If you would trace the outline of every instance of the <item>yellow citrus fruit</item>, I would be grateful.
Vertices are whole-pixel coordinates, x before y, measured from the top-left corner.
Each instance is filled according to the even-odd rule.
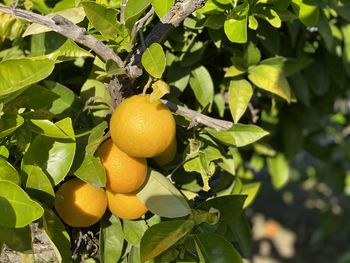
[[[125,194],[112,192],[107,190],[108,207],[112,214],[113,214],[119,217],[119,218],[131,220],[136,219],[140,217],[145,214],[148,210],[145,206],[138,198],[135,194]]]
[[[132,157],[128,155],[122,151],[114,144],[112,140],[108,140],[102,144],[98,151],[102,163],[106,171],[106,175],[107,179],[106,188],[114,192],[123,193],[128,193],[133,192],[140,188],[145,180],[147,173],[147,162],[145,158],[138,158]]]
[[[58,214],[65,223],[74,227],[86,227],[94,224],[98,222],[104,214],[107,207],[107,196],[104,189],[95,187],[76,178],[66,182],[60,187],[56,193],[57,197],[55,201],[55,208]]]
[[[165,165],[171,162],[174,158],[176,154],[177,148],[177,142],[175,138],[171,143],[166,150],[159,155],[154,157],[153,160],[158,164],[162,166],[163,165]]]
[[[176,124],[171,112],[160,100],[158,100],[151,102],[149,95],[135,95],[122,101],[114,111],[111,118],[110,125],[110,131],[113,142],[124,152],[131,156],[147,158],[156,156],[165,151],[174,139],[176,131]]]

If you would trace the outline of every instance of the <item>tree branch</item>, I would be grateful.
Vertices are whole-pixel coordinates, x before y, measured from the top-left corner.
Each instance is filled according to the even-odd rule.
[[[176,2],[169,12],[156,24],[150,33],[146,36],[145,43],[146,47],[150,46],[153,43],[163,43],[166,39],[171,30],[180,25],[183,21],[188,16],[198,9],[204,6],[206,0],[181,0]],[[126,68],[127,71],[132,78],[137,78],[142,74],[141,67],[141,57],[144,50],[143,46],[139,45],[133,53],[128,64]]]
[[[91,49],[105,61],[110,59],[116,62],[119,67],[123,68],[124,64],[120,57],[111,49],[102,42],[98,40],[92,36],[85,33],[85,29],[78,26],[69,20],[59,15],[56,15],[52,18],[47,17],[31,12],[15,8],[0,5],[0,12],[6,13],[33,23],[35,23],[46,26],[58,33],[74,41]]]
[[[217,119],[210,117],[209,117],[198,112],[178,105],[173,103],[166,100],[162,100],[162,101],[170,110],[179,115],[191,120],[193,122],[199,123],[211,128],[212,128],[218,131],[225,130],[226,130],[232,127],[233,123],[228,121]]]

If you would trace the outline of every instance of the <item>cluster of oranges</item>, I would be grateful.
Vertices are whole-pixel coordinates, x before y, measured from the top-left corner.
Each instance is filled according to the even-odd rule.
[[[124,100],[113,112],[110,122],[110,130],[111,138],[103,143],[99,148],[97,152],[105,169],[107,178],[106,189],[95,187],[77,178],[65,182],[58,190],[56,194],[55,209],[65,223],[75,227],[85,227],[97,223],[104,214],[107,207],[112,213],[120,218],[132,220],[138,218],[146,213],[148,209],[138,198],[136,194],[147,182],[147,158],[152,158],[160,165],[168,164],[174,157],[177,149],[176,137],[176,125],[172,114],[167,107],[158,100],[153,101],[150,95],[135,95]]]

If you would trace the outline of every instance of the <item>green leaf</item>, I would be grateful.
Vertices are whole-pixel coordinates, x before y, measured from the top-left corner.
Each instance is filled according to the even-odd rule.
[[[248,21],[247,17],[243,17],[245,18],[239,20],[233,19],[229,19],[225,21],[224,26],[224,31],[227,37],[231,42],[238,43],[246,43],[247,41],[247,21]]]
[[[253,42],[249,42],[249,43],[244,53],[244,57],[243,57],[246,68],[248,68],[251,66],[255,65],[260,62],[261,58],[261,53],[259,49],[255,46]]]
[[[346,0],[332,0],[334,1],[330,1],[332,6],[333,6],[337,13],[343,18],[348,21],[350,21],[350,2]]]
[[[100,241],[100,245],[101,261],[107,263],[113,263],[118,262],[122,254],[123,247],[124,241],[124,236],[120,219],[112,215],[109,219],[105,218],[101,219]]]
[[[6,227],[0,226],[0,244],[4,243],[11,249],[18,252],[25,252],[32,251],[32,239],[31,230],[29,226],[22,227],[20,228]]]
[[[148,73],[152,76],[156,78],[161,78],[166,66],[166,58],[163,49],[161,45],[157,43],[153,43],[151,46],[146,49],[142,55],[141,61],[143,66]]]
[[[233,222],[239,217],[242,212],[243,206],[247,196],[245,195],[229,195],[225,196],[217,197],[210,199],[200,204],[196,209],[198,209],[208,211],[212,208],[214,208],[220,211],[220,219],[219,217],[220,222],[224,222],[229,223]]]
[[[264,18],[271,25],[276,28],[280,28],[282,24],[281,21],[281,20],[278,14],[275,10],[271,9],[272,8],[263,7],[260,11],[259,9],[257,16]]]
[[[48,206],[52,206],[54,202],[55,194],[51,183],[49,179],[45,173],[43,172],[41,168],[36,165],[31,165],[26,167],[26,181],[25,185],[27,193],[33,198],[34,198],[48,205]]]
[[[254,200],[260,189],[261,185],[261,183],[257,183],[244,184],[241,189],[240,194],[245,195],[247,195],[247,197],[244,204],[243,208],[245,208],[249,206]]]
[[[228,225],[229,228],[232,232],[235,241],[239,244],[240,250],[245,257],[249,257],[251,255],[252,245],[252,235],[250,231],[250,227],[247,219],[244,215],[244,213],[242,213],[238,219],[234,222]]]
[[[74,159],[76,143],[71,139],[58,139],[50,138],[40,135],[38,135],[33,141],[24,155],[22,162],[22,169],[24,172],[28,172],[32,165],[38,165],[45,173],[49,175],[56,185],[63,180],[69,171]],[[56,123],[57,126],[62,129],[65,133],[71,137],[75,135],[72,126],[71,120],[67,118]]]
[[[196,249],[201,262],[212,263],[224,263],[228,262],[243,263],[242,259],[240,255],[236,250],[230,243],[220,236],[212,233],[200,233],[202,234],[197,234],[193,237],[196,245]]]
[[[235,123],[237,123],[243,115],[245,112],[247,108],[251,98],[253,94],[253,89],[251,85],[247,80],[243,79],[239,80],[233,80],[230,82],[229,91],[229,103],[231,114]]]
[[[85,155],[85,157],[81,165],[80,166],[74,173],[77,177],[84,181],[97,187],[105,187],[106,183],[106,179],[105,170],[99,158],[91,155]]]
[[[341,28],[343,33],[344,39],[344,45],[342,58],[343,60],[343,64],[346,72],[349,77],[350,75],[350,24],[346,24],[348,25],[345,25]]]
[[[201,66],[191,71],[191,76],[189,82],[192,89],[194,93],[196,98],[203,108],[212,103],[214,96],[214,85],[211,77],[208,71],[204,66]]]
[[[320,11],[317,5],[314,0],[293,0],[293,4],[292,6],[295,12],[302,23],[307,26],[314,26],[317,24],[319,17],[319,13]]]
[[[94,57],[91,53],[86,50],[82,48],[73,41],[69,39],[67,39],[58,49],[51,53],[45,56],[49,57],[48,58],[56,60],[56,63],[63,61],[67,58],[71,58],[90,57]]]
[[[69,234],[68,234],[64,225],[56,215],[51,209],[46,208],[44,213],[43,222],[43,226],[46,233],[49,238],[53,243],[56,248],[59,252],[62,259],[62,262],[69,262],[71,259],[72,254],[71,249],[71,242]]]
[[[19,59],[11,59],[0,62],[0,98],[23,89],[28,86],[37,82],[45,78],[50,75],[54,68],[54,61],[48,59],[36,60],[28,58],[23,58]],[[14,67],[17,70],[13,71]]]
[[[145,220],[137,220],[135,221],[123,220],[123,228],[124,236],[127,242],[136,246],[139,246],[140,244],[141,239],[144,233],[148,228],[148,226]]]
[[[263,137],[269,134],[268,132],[257,126],[253,125],[238,124],[234,124],[230,129],[223,131],[217,131],[210,128],[206,128],[206,131],[212,136],[217,139],[221,142],[228,145],[233,146],[242,147],[257,141]]]
[[[125,21],[125,25],[129,28],[129,31],[134,25],[137,20],[142,14],[150,4],[150,0],[128,0],[126,4],[124,17]]]
[[[18,185],[20,185],[21,181],[20,177],[17,171],[11,164],[1,157],[0,158],[0,180],[5,181],[9,181]]]
[[[322,37],[326,47],[329,51],[331,51],[333,46],[334,40],[331,29],[328,19],[324,13],[325,12],[320,12],[319,19],[317,25],[317,27],[321,36]]]
[[[104,139],[103,135],[105,134],[105,130],[107,129],[108,125],[106,121],[104,121],[99,124],[92,129],[88,139],[88,143],[86,147],[86,155],[94,155],[99,146],[103,141]]]
[[[5,114],[1,116],[0,117],[0,138],[6,137],[7,136],[14,132],[14,131],[24,123],[24,119],[19,115],[13,114]]]
[[[194,222],[191,220],[176,220],[174,221],[162,222],[151,227],[146,231],[141,240],[140,253],[141,251],[141,261],[144,262],[148,260],[152,259],[160,254],[172,246],[178,241],[191,231],[194,226]]]
[[[249,73],[248,77],[251,82],[259,88],[263,89],[279,96],[290,102],[291,98],[291,92],[289,84],[287,80],[282,71],[270,65],[260,64],[259,65],[253,66],[249,68]]]
[[[153,7],[158,17],[161,18],[165,16],[168,12],[172,6],[174,4],[175,0],[150,0]]]
[[[114,9],[110,8],[107,8],[104,6],[94,2],[82,2],[79,4],[83,7],[87,17],[92,24],[103,36],[108,37],[116,37],[119,31],[117,26],[118,22],[117,21],[117,17],[118,11]]]
[[[39,134],[41,134],[48,137],[57,138],[59,138],[66,139],[70,137],[66,134],[58,127],[53,123],[51,121],[42,119],[29,119],[28,122],[33,131]]]
[[[144,187],[137,193],[137,197],[142,201],[151,212],[160,216],[165,217],[172,218],[185,216],[190,213],[190,208],[185,198],[181,194],[177,188],[166,178],[160,173],[154,170],[149,169],[148,174],[148,180]]]
[[[17,185],[11,182],[7,181],[0,181],[0,226],[19,228],[17,227],[23,227],[34,221],[38,219],[43,215],[44,211],[42,207],[36,202],[31,199],[24,190]]]
[[[59,15],[69,20],[75,24],[79,23],[84,20],[85,16],[85,13],[83,8],[79,7],[77,8],[72,8],[57,12],[47,15],[48,18],[52,18],[56,15]],[[34,23],[30,25],[29,25],[26,30],[23,34],[23,37],[35,34],[52,31],[52,29],[43,25],[42,25]]]
[[[4,13],[0,13],[0,36],[4,36],[12,40],[16,39],[16,38],[20,37],[24,27],[24,23],[20,20],[9,14]]]
[[[288,181],[290,176],[289,164],[287,160],[283,154],[279,153],[274,157],[269,157],[267,160],[268,168],[272,181],[273,186],[277,189],[281,189]]]
[[[3,159],[8,159],[9,155],[9,151],[6,146],[2,145],[0,145],[0,157],[5,158]]]

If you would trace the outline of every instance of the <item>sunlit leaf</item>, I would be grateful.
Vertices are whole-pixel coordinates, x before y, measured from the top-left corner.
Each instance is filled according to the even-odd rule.
[[[167,13],[170,9],[173,4],[174,4],[175,0],[150,0],[151,3],[158,17],[161,18],[167,14]]]
[[[285,157],[281,152],[274,157],[269,157],[267,160],[268,168],[271,178],[273,184],[276,189],[280,189],[281,188],[288,182],[290,175],[290,171],[289,164]]]
[[[17,171],[11,164],[1,157],[0,158],[0,180],[3,180],[12,182],[18,185],[20,185],[21,181],[20,177]]]
[[[161,45],[157,43],[153,43],[151,46],[146,49],[142,55],[142,57],[141,61],[143,66],[148,73],[152,76],[156,78],[161,78],[166,66],[166,59],[165,54]]]
[[[36,202],[31,199],[24,190],[17,185],[11,182],[7,181],[0,181],[0,225],[7,227],[23,227],[34,221],[38,219],[43,215],[44,211],[42,207]]]
[[[229,102],[230,110],[234,121],[236,124],[245,112],[247,108],[251,98],[253,94],[253,90],[251,84],[247,80],[243,79],[241,80],[233,80],[230,82],[229,91]]]
[[[206,107],[207,105],[212,103],[214,95],[214,85],[211,77],[208,71],[204,66],[201,66],[191,71],[191,76],[189,82],[192,89],[195,95],[197,100],[198,100],[202,107]]]

